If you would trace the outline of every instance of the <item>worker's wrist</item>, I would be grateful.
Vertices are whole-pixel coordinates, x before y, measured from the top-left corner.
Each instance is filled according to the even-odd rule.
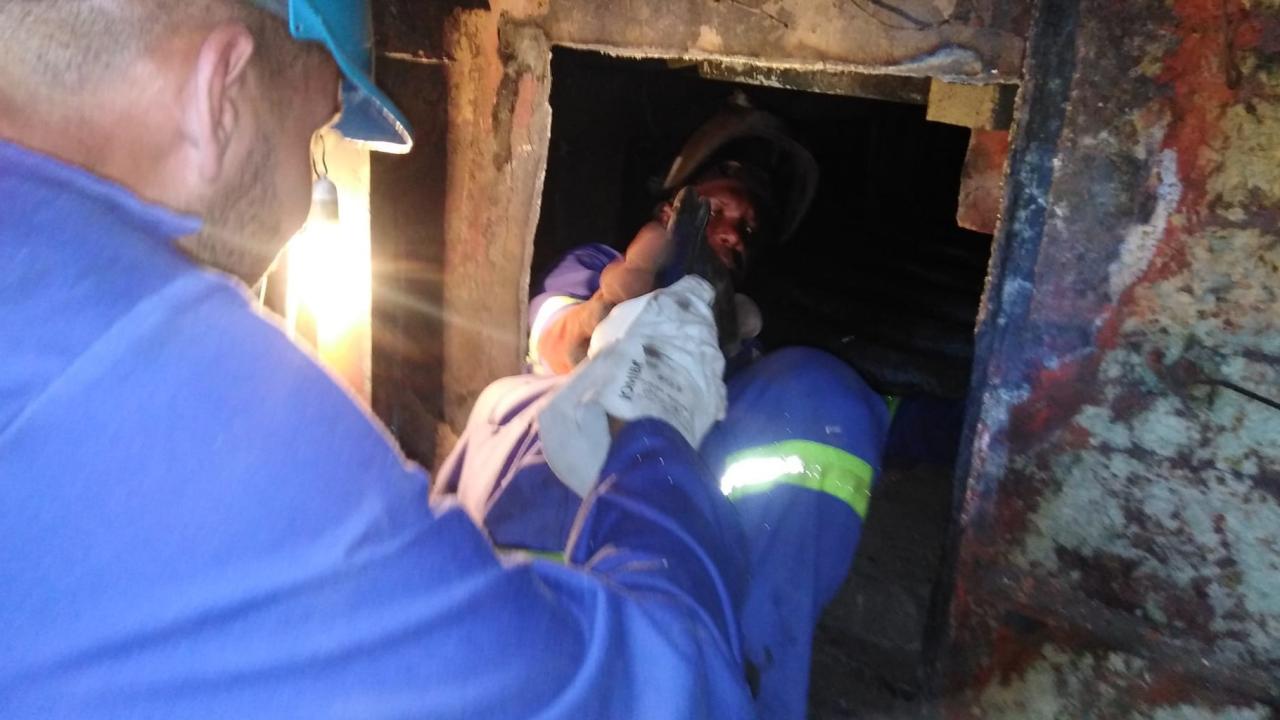
[[[591,336],[595,329],[608,315],[619,301],[615,301],[605,295],[603,289],[598,291],[589,299],[582,304],[578,310],[576,320],[585,341],[589,341]]]
[[[572,371],[586,356],[593,331],[608,314],[613,306],[602,298],[598,291],[594,296],[565,309],[549,323],[537,339],[537,353],[540,365],[555,374],[566,374]]]
[[[655,273],[649,269],[635,266],[629,259],[618,261],[607,267],[601,276],[599,296],[612,306],[651,292],[655,284]]]

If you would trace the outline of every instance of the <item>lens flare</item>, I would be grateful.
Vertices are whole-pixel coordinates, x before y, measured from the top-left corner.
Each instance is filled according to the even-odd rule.
[[[360,394],[364,394],[366,363],[360,359],[367,354],[371,301],[371,265],[368,223],[361,223],[359,214],[338,215],[337,187],[323,176],[316,182],[310,218],[289,244],[287,254],[286,326],[293,335],[313,342],[321,361],[342,377]]]

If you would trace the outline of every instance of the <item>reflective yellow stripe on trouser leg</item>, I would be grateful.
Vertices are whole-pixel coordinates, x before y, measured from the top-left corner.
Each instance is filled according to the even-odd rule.
[[[765,491],[782,484],[796,485],[832,495],[849,505],[860,518],[865,519],[870,497],[874,470],[868,463],[849,453],[827,445],[810,441],[789,440],[736,453],[729,457],[721,482],[721,491],[731,499]]]

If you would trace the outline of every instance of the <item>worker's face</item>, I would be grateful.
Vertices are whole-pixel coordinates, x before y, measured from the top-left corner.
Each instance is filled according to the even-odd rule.
[[[729,268],[737,280],[745,272],[758,228],[757,213],[744,186],[737,179],[719,178],[698,184],[695,189],[700,196],[710,204],[710,216],[706,230],[707,241],[717,258]]]
[[[276,79],[257,77],[240,136],[232,142],[225,179],[215,190],[206,211],[202,243],[206,260],[252,284],[262,277],[287,241],[304,224],[310,206],[312,141],[316,132],[332,122],[338,111],[338,70],[329,56],[317,53],[308,58],[307,66],[296,70],[287,87]]]

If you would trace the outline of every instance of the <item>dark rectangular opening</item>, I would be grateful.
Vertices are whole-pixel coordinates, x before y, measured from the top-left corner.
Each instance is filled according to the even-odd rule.
[[[760,305],[764,318],[763,345],[768,349],[797,345],[819,347],[846,361],[881,393],[912,398],[896,418],[861,544],[843,592],[828,609],[816,637],[810,695],[813,715],[823,718],[909,712],[921,697],[930,592],[939,573],[950,520],[953,473],[973,355],[973,331],[991,248],[991,236],[959,228],[955,217],[970,129],[926,121],[921,78],[874,77],[876,94],[903,102],[707,79],[708,66],[673,61],[628,59],[557,47],[552,57],[552,126],[542,207],[530,271],[535,283],[565,251],[585,243],[605,243],[622,250],[659,201],[658,188],[685,140],[739,90],[752,104],[783,119],[817,159],[821,178],[812,208],[789,243],[761,254],[742,289]],[[789,77],[802,85],[804,73],[790,72]]]

